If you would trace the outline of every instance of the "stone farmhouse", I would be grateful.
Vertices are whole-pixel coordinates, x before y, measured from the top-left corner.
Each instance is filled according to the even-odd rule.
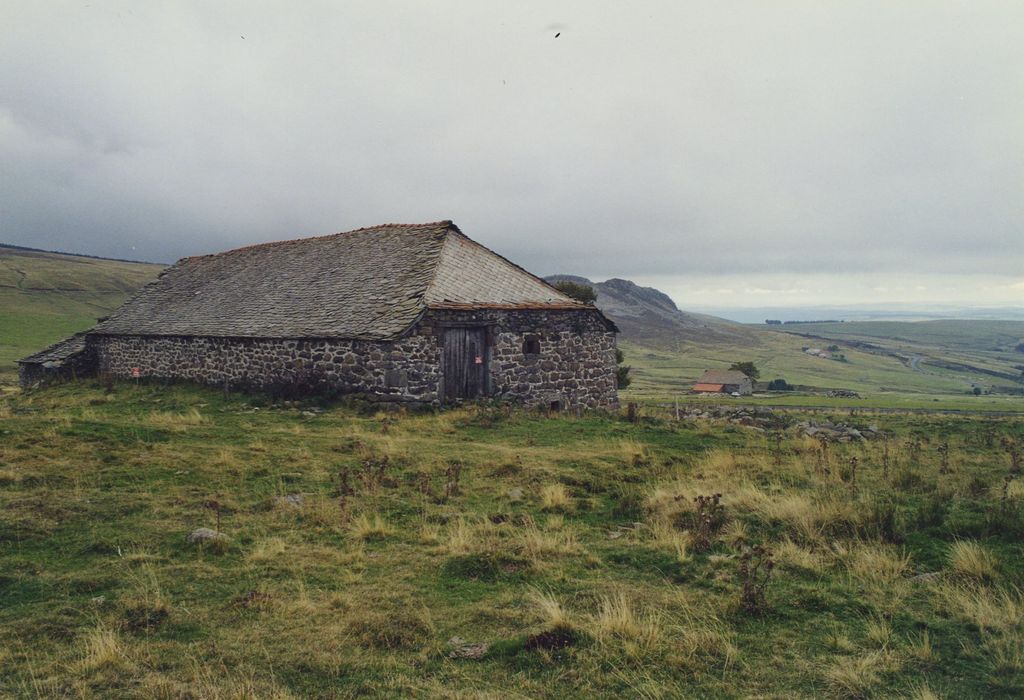
[[[700,393],[738,393],[742,395],[750,395],[753,391],[753,384],[751,378],[737,370],[707,370],[697,381],[693,387],[693,391]]]
[[[192,381],[220,386],[263,388],[296,385],[364,396],[368,399],[434,406],[490,397],[554,409],[617,408],[615,347],[617,328],[595,307],[577,301],[464,235],[451,221],[419,225],[385,225],[325,236],[263,244],[180,260],[94,328],[20,361],[20,381],[27,386],[55,376],[103,375]]]

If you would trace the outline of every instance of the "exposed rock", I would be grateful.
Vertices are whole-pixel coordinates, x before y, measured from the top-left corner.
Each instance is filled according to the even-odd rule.
[[[490,648],[490,644],[482,642],[478,643],[469,642],[456,635],[447,641],[452,650],[448,653],[450,658],[481,659],[486,655]]]
[[[299,493],[293,493],[283,496],[279,496],[274,498],[275,505],[282,507],[301,508],[304,503],[304,495]]]
[[[203,527],[195,530],[190,533],[187,538],[188,543],[193,544],[198,544],[210,541],[221,540],[226,540],[227,536],[213,529]]]
[[[515,487],[508,490],[506,494],[509,499],[513,501],[521,501],[524,497],[524,492],[522,488]]]
[[[810,437],[840,442],[849,442],[853,440],[864,440],[878,437],[879,432],[876,425],[865,428],[859,428],[843,423],[834,423],[830,421],[815,422],[811,421],[803,421],[795,425],[796,431]]]
[[[790,419],[784,413],[776,413],[769,407],[744,408],[725,406],[679,406],[679,420],[719,420],[746,427],[756,430],[764,430],[777,429],[787,424]]]

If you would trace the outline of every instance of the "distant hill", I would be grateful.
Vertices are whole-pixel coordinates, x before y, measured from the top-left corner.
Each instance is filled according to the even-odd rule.
[[[593,287],[597,293],[596,305],[620,327],[619,344],[633,370],[634,382],[628,393],[634,398],[663,399],[688,392],[694,380],[708,369],[724,369],[734,362],[753,361],[760,368],[762,381],[782,378],[795,385],[819,389],[846,389],[869,394],[947,397],[970,394],[976,386],[1006,397],[1024,389],[1020,380],[1024,357],[1024,324],[1017,322],[971,321],[798,324],[784,326],[744,325],[720,318],[680,310],[665,293],[618,278],[596,283],[580,276],[553,275],[547,281],[567,280]],[[837,346],[830,359],[804,352],[810,347],[825,348]]]
[[[91,327],[99,316],[105,315],[118,306],[136,290],[156,277],[165,266],[160,265],[44,251],[0,244],[0,373],[14,371],[14,361],[77,331]]]
[[[670,297],[655,288],[640,286],[631,281],[615,278],[598,283],[579,276],[559,274],[545,278],[550,283],[564,280],[591,286],[597,293],[596,305],[619,326],[623,338],[650,347],[676,347],[680,342],[735,343],[757,343],[757,330],[717,317],[686,312],[679,309]]]

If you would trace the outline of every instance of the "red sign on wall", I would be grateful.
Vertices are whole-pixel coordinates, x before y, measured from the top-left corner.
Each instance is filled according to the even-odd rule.
[[[131,370],[131,376],[134,378],[140,378],[141,376],[141,369],[138,367],[132,367]]]

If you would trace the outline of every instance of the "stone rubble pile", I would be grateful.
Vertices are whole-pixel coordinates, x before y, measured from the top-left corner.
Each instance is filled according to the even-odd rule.
[[[722,421],[763,430],[778,428],[787,419],[784,415],[778,414],[768,407],[755,407],[749,408],[714,405],[706,406],[680,406],[679,411],[680,420],[703,420]]]
[[[849,442],[853,440],[865,440],[874,439],[881,436],[878,426],[872,425],[865,427],[855,427],[842,422],[820,421],[803,421],[795,425],[794,429],[801,434],[818,439],[824,438],[835,442]]]
[[[775,412],[769,407],[736,407],[716,405],[706,406],[679,406],[679,420],[703,420],[721,422],[744,426],[757,430],[766,431],[783,429],[801,435],[838,442],[848,442],[854,440],[867,440],[881,437],[881,433],[876,425],[864,427],[826,420],[807,420],[791,424],[791,418],[783,412]]]

